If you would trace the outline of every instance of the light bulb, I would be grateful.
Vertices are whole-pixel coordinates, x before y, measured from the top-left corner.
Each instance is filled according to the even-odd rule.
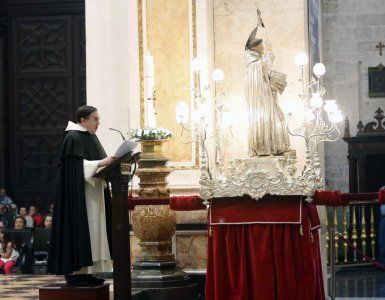
[[[322,107],[323,103],[323,100],[319,93],[313,93],[311,98],[310,101],[310,105],[313,109],[317,109]]]
[[[339,123],[343,121],[343,116],[340,110],[337,110],[330,115],[330,120],[334,123]]]
[[[202,69],[202,63],[200,59],[198,58],[194,58],[192,62],[192,68],[194,72],[200,72]]]
[[[295,64],[299,66],[303,66],[307,65],[308,61],[308,55],[307,57],[306,53],[298,53],[295,57]]]
[[[216,68],[218,69],[214,69],[212,75],[213,80],[217,82],[223,81],[223,80],[225,76],[225,75],[222,69]]]
[[[179,102],[175,109],[176,115],[176,120],[178,124],[183,124],[187,123],[188,119],[189,108],[186,102],[182,101],[179,101]]]
[[[310,122],[314,120],[315,120],[316,116],[315,115],[312,111],[307,111],[306,114],[306,119],[309,123]]]
[[[313,70],[314,74],[318,77],[322,77],[325,73],[326,72],[326,68],[325,68],[324,64],[320,63],[316,63],[313,68]]]
[[[232,112],[223,112],[222,117],[222,125],[225,126],[231,127],[235,125],[235,123],[234,116]]]
[[[328,113],[329,113],[329,114],[334,112],[338,110],[338,105],[336,104],[337,100],[325,100],[324,110]]]
[[[206,124],[210,123],[211,107],[211,106],[209,102],[203,102],[205,103],[198,104],[198,107],[196,111],[196,120],[197,122],[202,121]]]
[[[281,105],[281,107],[284,113],[288,114],[289,115],[293,114],[296,108],[295,103],[294,105],[294,101],[287,100],[289,101],[284,101]]]

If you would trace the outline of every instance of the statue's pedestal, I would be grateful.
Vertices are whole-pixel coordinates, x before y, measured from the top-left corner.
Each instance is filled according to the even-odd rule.
[[[169,205],[137,205],[131,214],[132,218],[132,226],[135,236],[140,240],[138,244],[141,248],[141,252],[133,264],[132,275],[132,288],[137,289],[146,290],[147,295],[149,300],[167,299],[190,300],[195,299],[197,295],[197,285],[191,282],[189,276],[178,267],[174,255],[171,250],[172,246],[171,240],[176,228],[176,215],[174,211],[170,210]],[[142,142],[142,149],[143,153],[142,158],[139,162],[139,167],[136,173],[140,179],[138,195],[139,199],[144,198],[162,199],[170,197],[170,191],[167,186],[167,177],[171,171],[166,165],[168,159],[164,157],[161,150],[159,141],[154,141],[154,145],[151,145],[151,141]]]

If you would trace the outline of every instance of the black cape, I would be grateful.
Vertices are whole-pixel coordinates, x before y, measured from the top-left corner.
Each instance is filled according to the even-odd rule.
[[[64,140],[61,148],[57,177],[56,198],[54,204],[53,220],[51,234],[51,240],[49,249],[48,266],[48,273],[55,274],[70,274],[78,270],[82,267],[93,265],[89,231],[85,197],[85,184],[83,164],[83,160],[99,160],[105,158],[106,154],[100,142],[95,134],[91,134],[86,131],[71,130],[66,132]],[[111,255],[112,255],[111,238],[111,195],[108,188],[104,190],[106,213],[106,221],[107,233]]]

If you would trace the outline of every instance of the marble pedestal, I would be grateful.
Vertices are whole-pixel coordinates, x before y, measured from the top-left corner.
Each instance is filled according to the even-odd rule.
[[[137,289],[146,289],[149,300],[168,299],[175,299],[186,300],[195,299],[197,295],[197,286],[191,283],[189,276],[178,267],[171,249],[171,239],[175,232],[176,224],[176,215],[174,211],[170,210],[169,205],[137,205],[131,214],[132,218],[132,227],[135,235],[140,241],[141,253],[133,264],[132,275],[132,288]],[[167,185],[167,177],[171,171],[166,165],[168,159],[163,156],[159,141],[154,141],[153,147],[150,140],[142,143],[142,158],[139,162],[139,167],[136,173],[140,180],[138,194],[139,198],[153,199],[166,198],[170,198],[170,191]]]

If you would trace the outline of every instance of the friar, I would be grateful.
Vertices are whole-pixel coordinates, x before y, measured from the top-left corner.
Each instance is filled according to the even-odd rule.
[[[65,275],[67,285],[82,286],[102,284],[104,280],[93,275],[97,273],[112,271],[111,218],[111,196],[108,186],[104,180],[93,177],[99,168],[111,164],[116,158],[107,156],[100,142],[95,134],[100,124],[100,120],[97,109],[91,106],[81,106],[76,113],[76,119],[77,123],[69,122],[64,134],[64,140],[61,148],[58,166],[56,196],[54,207],[52,229],[48,263],[48,273],[60,275]]]

